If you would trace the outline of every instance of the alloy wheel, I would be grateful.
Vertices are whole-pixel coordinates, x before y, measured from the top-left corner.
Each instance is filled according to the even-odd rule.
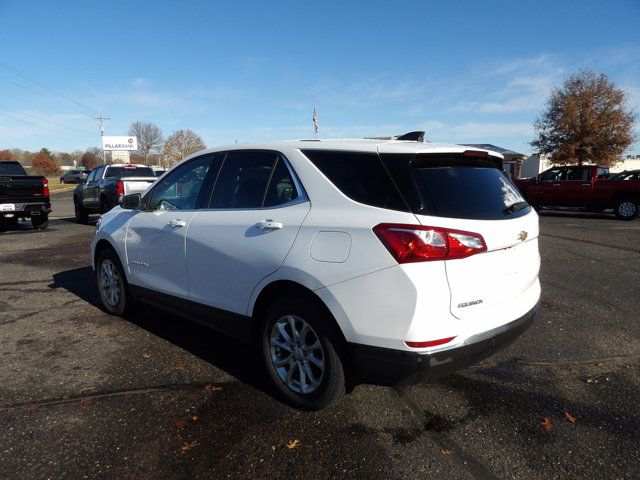
[[[111,260],[106,259],[101,263],[100,270],[100,286],[103,298],[109,306],[116,307],[120,301],[121,291],[121,283],[119,274],[117,268]]]

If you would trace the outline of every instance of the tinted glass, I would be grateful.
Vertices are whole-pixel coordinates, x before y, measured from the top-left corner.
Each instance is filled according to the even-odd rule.
[[[505,173],[497,168],[466,166],[451,166],[445,167],[440,166],[432,168],[414,168],[413,172],[420,193],[429,207],[429,214],[445,217],[473,219],[500,219],[516,217],[528,213],[530,209],[517,189]]]
[[[151,200],[147,209],[150,210],[191,210],[196,209],[200,203],[199,200],[201,192],[213,160],[211,156],[206,156],[191,161],[177,168],[167,176],[159,181],[151,193]]]
[[[0,163],[0,176],[19,176],[26,175],[26,173],[22,166],[18,163]]]
[[[556,168],[555,169],[551,169],[544,172],[540,175],[540,181],[559,181],[565,179],[565,169]]]
[[[264,201],[267,187],[271,178],[271,174],[278,158],[277,154],[270,152],[233,152],[227,154],[215,185],[213,196],[210,206],[214,208],[261,208]]]
[[[607,168],[598,168],[597,173],[597,177],[600,179],[604,179],[609,178],[609,169]]]
[[[87,183],[94,181],[97,169],[93,169],[89,174],[87,178]]]
[[[377,207],[398,210],[409,211],[407,207],[377,154],[371,153],[340,151],[312,150],[303,150],[305,155],[344,195],[357,202]]]
[[[591,178],[592,167],[572,167],[574,168],[569,168],[567,176],[567,180],[572,181],[589,181]]]
[[[298,197],[298,193],[288,168],[285,162],[282,158],[279,158],[273,171],[270,182],[268,187],[263,205],[265,207],[270,207],[275,206],[289,202]]]
[[[110,166],[107,170],[105,177],[125,178],[126,177],[155,177],[153,170],[149,167],[128,167]]]

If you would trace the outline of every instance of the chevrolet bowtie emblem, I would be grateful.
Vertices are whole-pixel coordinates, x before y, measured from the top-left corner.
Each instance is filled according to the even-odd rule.
[[[528,234],[529,233],[525,231],[521,231],[518,236],[518,238],[522,241],[523,241],[527,238]]]

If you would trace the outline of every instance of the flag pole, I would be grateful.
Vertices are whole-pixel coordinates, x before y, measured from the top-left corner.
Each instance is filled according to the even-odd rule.
[[[318,128],[319,128],[318,123],[318,116],[316,110],[316,103],[314,98],[314,104],[313,115],[312,120],[313,118],[314,132],[314,139],[317,140]]]

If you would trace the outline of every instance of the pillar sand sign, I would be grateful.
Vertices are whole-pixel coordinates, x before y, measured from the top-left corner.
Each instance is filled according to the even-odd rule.
[[[137,136],[102,136],[103,151],[133,151],[137,150]]]

